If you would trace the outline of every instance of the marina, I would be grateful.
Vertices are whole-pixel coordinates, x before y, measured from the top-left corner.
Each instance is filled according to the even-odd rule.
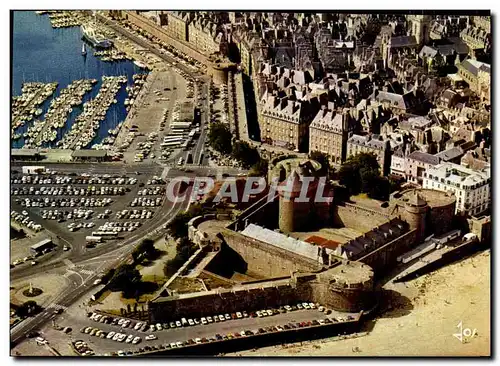
[[[103,76],[101,87],[96,98],[84,104],[83,111],[76,119],[72,126],[72,128],[56,145],[64,149],[80,149],[88,146],[96,136],[96,132],[100,127],[101,123],[105,118],[107,112],[110,105],[118,102],[115,98],[118,91],[123,83],[127,81],[126,77],[109,77]]]
[[[51,101],[49,109],[43,120],[36,121],[28,130],[24,135],[30,139],[26,140],[24,147],[29,148],[40,147],[43,143],[56,141],[57,133],[56,129],[64,127],[69,114],[72,112],[72,108],[81,104],[84,95],[92,89],[92,85],[98,81],[94,79],[82,79],[73,81],[67,88],[62,90],[60,95]]]
[[[114,62],[119,61],[130,60],[130,59],[125,53],[115,49],[107,49],[109,50],[96,51],[94,52],[94,56],[99,57],[101,61],[106,62]]]
[[[94,79],[98,81],[91,90],[83,95],[82,104],[95,99],[101,87],[103,76],[124,76],[128,86],[132,86],[134,81],[133,76],[138,73],[147,73],[135,65],[129,59],[113,61],[103,61],[97,52],[110,50],[98,50],[82,39],[82,31],[80,27],[74,27],[59,29],[53,29],[48,16],[41,16],[33,11],[23,11],[14,13],[13,33],[14,41],[13,55],[14,61],[13,66],[12,93],[13,99],[18,98],[23,94],[23,84],[29,82],[45,83],[57,82],[57,87],[52,95],[56,99],[74,80],[87,79]],[[66,116],[66,120],[63,127],[51,128],[44,123],[45,115],[50,107],[51,98],[47,97],[44,103],[35,109],[39,115],[20,124],[11,135],[11,144],[12,148],[33,147],[59,147],[55,145],[67,133],[71,130],[76,119],[82,111],[81,105],[73,108]],[[90,143],[98,144],[108,137],[108,131],[117,128],[121,122],[125,120],[129,108],[123,103],[128,96],[128,91],[124,87],[119,89],[115,97],[117,102],[110,105],[109,110],[96,133],[96,137]],[[108,38],[112,38],[114,33],[108,29],[98,26],[98,32]],[[39,133],[44,125],[44,132],[52,131],[43,138],[43,134],[38,137],[39,145],[35,145],[34,135]],[[53,66],[57,59],[57,67]],[[119,55],[121,50],[115,50]]]
[[[19,96],[12,97],[12,108],[11,112],[12,118],[12,133],[14,136],[16,128],[23,126],[26,122],[30,121],[35,117],[42,115],[42,109],[38,107],[47,100],[55,91],[59,83],[47,83],[29,82],[22,85],[22,94]]]
[[[53,28],[63,28],[80,26],[85,18],[82,12],[72,11],[55,11],[48,14],[51,24]]]
[[[135,100],[139,97],[140,92],[146,82],[147,74],[137,74],[132,77],[134,81],[132,85],[126,87],[127,95],[127,99],[125,99],[124,104],[129,115],[127,116],[133,116],[134,112],[131,109]],[[92,147],[92,149],[103,150],[118,150],[114,146],[116,139],[122,128],[125,122],[121,122],[113,129],[108,129],[108,136],[103,139],[101,143],[95,144]],[[120,148],[120,150],[126,149],[132,142],[134,138],[136,133],[130,130],[129,135],[124,144]]]

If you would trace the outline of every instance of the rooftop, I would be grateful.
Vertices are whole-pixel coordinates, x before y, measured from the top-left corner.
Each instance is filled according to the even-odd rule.
[[[76,150],[70,155],[73,157],[103,157],[107,156],[107,152],[108,151],[104,150],[82,149],[80,150]]]
[[[320,259],[317,246],[288,236],[259,226],[254,224],[249,224],[241,233],[246,236],[262,241],[266,243],[308,258],[317,261]],[[330,249],[326,249],[327,253],[332,252]]]

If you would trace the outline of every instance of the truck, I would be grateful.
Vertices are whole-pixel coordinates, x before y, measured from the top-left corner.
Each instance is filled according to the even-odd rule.
[[[44,166],[23,166],[22,169],[22,174],[37,174],[45,172],[46,170]]]

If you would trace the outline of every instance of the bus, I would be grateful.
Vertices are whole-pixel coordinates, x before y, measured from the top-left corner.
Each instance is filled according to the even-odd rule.
[[[163,142],[172,142],[177,141],[181,142],[185,139],[183,137],[179,136],[166,136],[165,138],[164,136]]]
[[[186,133],[185,129],[173,129],[170,131],[170,135],[182,135],[186,134]]]
[[[192,123],[190,122],[171,122],[170,125],[171,128],[182,128],[186,129],[191,127]]]
[[[160,144],[161,149],[162,148],[165,148],[177,146],[181,144],[183,142],[179,141],[172,141],[168,142],[165,142]]]

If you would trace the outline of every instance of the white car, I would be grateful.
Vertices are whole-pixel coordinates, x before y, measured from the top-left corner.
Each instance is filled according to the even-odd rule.
[[[304,308],[305,309],[310,309],[310,305],[307,303],[302,303],[302,305]]]
[[[182,325],[180,321],[176,321],[175,323],[177,327],[182,327]]]
[[[192,320],[194,319],[188,319],[188,323],[190,326],[194,326],[195,324],[196,323]]]
[[[137,344],[141,342],[141,337],[136,336],[133,340],[132,343],[133,344]]]
[[[243,314],[242,316],[241,312],[236,312],[236,315],[238,319],[239,319],[243,318]]]
[[[156,340],[157,338],[157,336],[153,334],[149,335],[144,338],[149,341],[150,340]]]
[[[206,319],[208,323],[212,323],[213,321],[212,317],[211,316],[207,316]]]
[[[208,324],[208,322],[206,318],[204,317],[202,317],[201,320],[201,324],[204,325]]]
[[[162,325],[159,323],[157,323],[156,326],[156,330],[160,331],[163,330]]]
[[[139,330],[142,326],[143,324],[142,322],[138,322],[134,327],[135,330]]]
[[[125,342],[127,343],[131,343],[134,338],[134,335],[130,334],[126,339]]]
[[[113,331],[112,331],[108,333],[106,337],[107,339],[111,339],[117,334]]]

